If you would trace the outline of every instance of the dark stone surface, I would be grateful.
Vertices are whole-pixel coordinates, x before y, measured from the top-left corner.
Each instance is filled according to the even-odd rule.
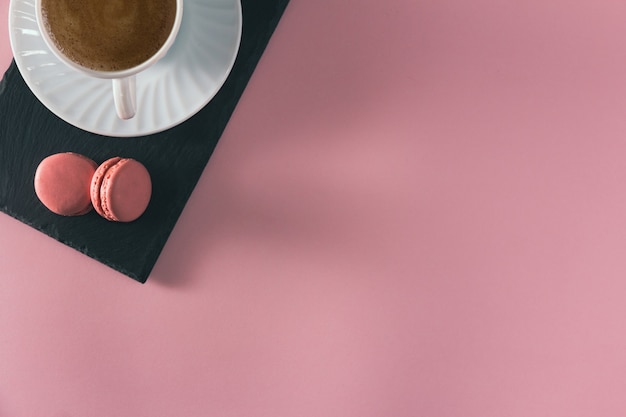
[[[227,81],[212,101],[193,117],[178,126],[157,134],[129,139],[100,136],[78,129],[58,118],[40,103],[27,86],[13,61],[0,84],[0,210],[19,220],[140,282],[145,282],[196,184],[287,5],[288,0],[242,0],[243,28],[241,45],[235,65]],[[132,223],[124,224],[109,222],[93,212],[83,216],[67,218],[53,214],[41,204],[34,193],[33,180],[36,167],[42,159],[51,154],[68,151],[77,152],[88,156],[99,163],[113,156],[133,157],[142,162],[150,171],[153,181],[153,195],[149,207],[142,217]]]

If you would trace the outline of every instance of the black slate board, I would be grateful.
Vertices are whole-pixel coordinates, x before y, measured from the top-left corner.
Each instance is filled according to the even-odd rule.
[[[157,134],[129,139],[106,137],[83,131],[61,120],[40,103],[27,86],[13,61],[0,84],[0,210],[17,219],[142,283],[146,281],[157,259],[213,151],[271,36],[283,13],[289,0],[242,0],[243,23],[242,38],[238,56],[229,78],[213,100],[194,116],[178,126]],[[94,212],[78,217],[62,217],[49,212],[37,199],[33,186],[34,173],[39,162],[48,155],[68,151],[77,152],[88,156],[99,163],[113,156],[133,157],[142,162],[150,171],[153,181],[153,196],[145,214],[133,223],[123,224],[106,221]]]

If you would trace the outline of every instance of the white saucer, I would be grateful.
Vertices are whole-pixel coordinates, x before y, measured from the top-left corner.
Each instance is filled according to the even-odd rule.
[[[211,100],[223,85],[234,64],[240,44],[242,28],[242,14],[240,0],[185,0],[182,24],[176,40],[166,56],[152,67],[137,76],[137,95],[138,109],[135,118],[126,121],[118,119],[114,107],[110,80],[94,79],[81,74],[61,63],[47,47],[38,30],[33,0],[11,0],[9,11],[9,28],[11,45],[16,63],[27,85],[41,102],[56,115],[72,125],[87,131],[103,135],[123,137],[140,136],[159,132],[177,125],[195,114]]]

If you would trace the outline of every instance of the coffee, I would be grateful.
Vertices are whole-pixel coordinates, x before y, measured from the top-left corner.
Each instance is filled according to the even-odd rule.
[[[145,61],[155,54],[167,40],[174,24],[176,13],[176,0],[41,0],[42,13],[44,18],[44,25],[53,41],[61,52],[71,60],[84,67],[99,71],[117,71],[131,68]]]

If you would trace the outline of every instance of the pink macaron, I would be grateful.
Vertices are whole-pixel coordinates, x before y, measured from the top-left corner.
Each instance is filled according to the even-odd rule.
[[[35,192],[40,201],[50,210],[57,214],[65,216],[75,216],[84,214],[90,211],[92,207],[90,197],[90,186],[97,164],[92,160],[82,155],[70,152],[51,155],[43,159],[36,170],[34,181]]]
[[[152,186],[150,174],[143,164],[131,158],[113,157],[102,163],[95,171],[91,180],[90,192],[91,202],[98,214],[110,221],[123,222],[132,222],[141,216],[147,208],[151,198]]]

